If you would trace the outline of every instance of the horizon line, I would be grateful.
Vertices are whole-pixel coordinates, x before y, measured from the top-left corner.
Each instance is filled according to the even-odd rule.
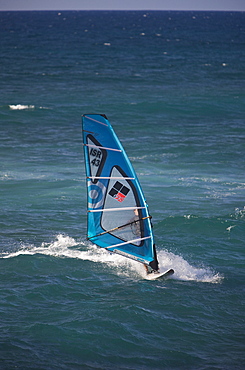
[[[55,11],[59,12],[72,11],[127,11],[131,11],[148,12],[146,11],[153,12],[160,11],[162,12],[167,11],[171,11],[175,12],[179,11],[188,12],[194,11],[199,12],[244,12],[245,10],[231,9],[0,9],[0,12],[3,12],[8,11],[6,12],[23,11]]]

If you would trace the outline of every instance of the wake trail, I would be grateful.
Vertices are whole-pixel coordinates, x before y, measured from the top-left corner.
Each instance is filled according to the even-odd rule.
[[[63,258],[75,258],[80,260],[106,264],[110,270],[114,270],[116,274],[130,277],[141,278],[145,278],[145,270],[142,264],[117,254],[108,252],[108,251],[94,245],[87,241],[78,241],[66,235],[58,234],[52,243],[42,243],[40,247],[37,247],[33,245],[22,245],[20,249],[11,253],[3,253],[1,257],[3,259],[17,257],[21,255],[31,255],[40,254]],[[171,277],[171,279],[184,281],[191,281],[213,283],[217,283],[221,282],[222,278],[221,274],[216,273],[207,267],[198,268],[191,265],[181,256],[165,250],[160,250],[158,253],[158,258],[161,272],[172,268],[176,272]],[[79,246],[84,249],[80,251]]]

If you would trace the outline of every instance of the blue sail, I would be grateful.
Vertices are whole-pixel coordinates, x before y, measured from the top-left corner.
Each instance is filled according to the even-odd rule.
[[[87,114],[82,116],[83,130],[83,138],[85,159],[88,203],[87,215],[88,239],[95,244],[112,252],[118,253],[148,265],[156,260],[151,223],[147,205],[140,185],[134,170],[120,142],[106,116],[98,114]]]

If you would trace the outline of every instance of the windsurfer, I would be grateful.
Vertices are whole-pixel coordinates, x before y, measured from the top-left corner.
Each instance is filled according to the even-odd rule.
[[[141,236],[140,220],[139,217],[138,209],[136,209],[138,208],[134,209],[134,217],[130,219],[129,224],[131,224],[131,229],[134,235],[135,235],[140,238]]]
[[[136,222],[141,220],[139,218],[139,213],[137,208],[135,208],[134,211],[135,216],[130,220],[132,232],[139,237],[141,237],[141,235],[140,222]],[[157,258],[155,243],[153,246],[154,260],[149,263],[149,265],[145,264],[144,264],[147,274],[148,274],[160,271],[159,270],[159,264]],[[151,225],[152,227],[152,224]]]
[[[144,264],[147,274],[159,272],[159,264],[157,258],[156,249],[155,244],[153,244],[154,260],[149,263],[149,265],[145,264]]]

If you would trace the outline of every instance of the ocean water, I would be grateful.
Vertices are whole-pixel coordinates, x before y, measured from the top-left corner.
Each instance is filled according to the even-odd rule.
[[[0,369],[22,369],[54,370],[101,369],[159,370],[168,369],[245,369],[244,304],[245,178],[244,173],[245,143],[245,98],[244,87],[245,67],[245,13],[237,12],[61,12],[0,12],[1,79],[0,90],[0,195],[1,203],[0,226],[0,312]],[[86,240],[86,190],[80,116],[85,113],[103,113],[107,115],[129,156],[141,182],[153,218],[154,232],[161,269],[174,268],[175,274],[168,280],[146,281],[142,265],[97,248]]]

